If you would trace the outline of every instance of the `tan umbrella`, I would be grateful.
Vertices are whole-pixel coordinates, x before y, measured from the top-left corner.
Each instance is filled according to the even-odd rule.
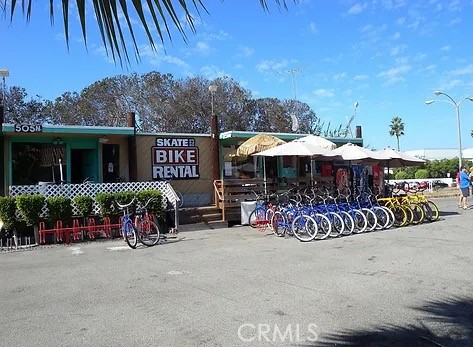
[[[285,141],[271,135],[263,133],[259,133],[261,134],[256,135],[242,143],[237,150],[237,156],[242,157],[249,156],[254,154],[277,146],[286,143]],[[264,182],[265,194],[267,194],[267,183],[266,172],[265,157],[263,157],[263,164]]]
[[[272,148],[285,143],[285,141],[278,138],[268,134],[262,133],[252,137],[241,144],[237,150],[237,156],[249,156],[256,153]]]

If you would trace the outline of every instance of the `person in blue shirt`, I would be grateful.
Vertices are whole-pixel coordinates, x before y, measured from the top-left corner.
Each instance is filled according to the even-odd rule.
[[[470,184],[471,184],[468,173],[466,167],[462,166],[460,172],[459,182],[460,184],[460,188],[462,195],[462,203],[463,209],[468,209],[467,200],[470,193]]]

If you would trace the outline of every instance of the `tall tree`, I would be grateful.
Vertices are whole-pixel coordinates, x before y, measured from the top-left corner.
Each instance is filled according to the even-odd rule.
[[[61,6],[66,42],[69,46],[69,27],[70,21],[78,16],[85,44],[87,45],[87,33],[90,28],[86,26],[89,11],[93,13],[93,19],[97,24],[106,52],[121,63],[129,61],[129,44],[131,43],[135,57],[139,58],[139,43],[136,38],[134,29],[141,27],[144,31],[151,46],[155,48],[155,41],[165,42],[165,37],[172,40],[171,27],[175,28],[183,39],[187,42],[186,25],[194,34],[195,30],[193,11],[200,17],[201,12],[208,13],[203,0],[182,0],[178,1],[160,0],[137,1],[97,0],[86,1],[80,0],[73,1],[61,0]],[[12,21],[20,1],[0,0],[0,10]],[[44,6],[42,2],[35,3],[31,0],[22,0],[20,6],[27,20],[31,17],[34,4]],[[49,11],[52,23],[57,9],[57,2],[50,0]],[[287,9],[286,0],[274,0],[278,7]],[[269,10],[268,4],[266,0],[258,0],[264,10]],[[77,13],[70,13],[72,8],[77,8]],[[124,32],[127,28],[128,34]],[[293,0],[295,4],[298,0]],[[181,20],[185,17],[185,22]]]
[[[40,123],[47,122],[50,120],[43,115],[43,104],[39,96],[34,97],[29,97],[25,89],[21,87],[14,86],[5,89],[5,123]]]
[[[397,150],[400,151],[400,144],[399,140],[400,136],[404,135],[404,124],[401,117],[394,117],[391,121],[389,134],[391,135],[389,136],[396,136],[397,140]]]

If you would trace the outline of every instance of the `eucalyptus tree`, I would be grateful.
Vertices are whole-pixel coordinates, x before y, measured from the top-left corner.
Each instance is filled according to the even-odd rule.
[[[320,121],[315,112],[309,105],[305,103],[298,100],[291,99],[283,101],[284,113],[284,117],[285,119],[284,126],[286,129],[286,121],[289,122],[290,128],[290,132],[305,133],[312,133],[313,125]],[[292,130],[292,126],[291,113],[293,113],[297,119],[298,126],[297,130]]]
[[[291,119],[284,106],[284,103],[280,100],[276,98],[261,98],[254,100],[253,113],[255,122],[253,131],[264,132],[291,132]]]
[[[128,110],[136,112],[140,130],[144,132],[165,132],[175,128],[175,123],[180,121],[173,119],[174,115],[172,103],[175,98],[176,90],[178,82],[174,80],[172,74],[163,74],[156,71],[153,71],[136,77],[135,89],[131,90],[130,98],[133,102],[127,105]]]
[[[4,122],[9,123],[40,123],[48,122],[50,119],[43,114],[43,104],[39,96],[34,97],[30,97],[24,88],[16,86],[9,87],[5,88],[4,109]]]
[[[85,88],[80,93],[74,92],[66,92],[54,100],[45,102],[45,114],[56,124],[78,125],[91,126],[126,126],[126,115],[132,108],[135,103],[133,97],[137,92],[137,75],[128,76],[122,75],[111,77],[97,81]]]
[[[214,112],[216,115],[219,122],[220,131],[229,131],[233,130],[238,131],[248,131],[252,128],[254,121],[253,113],[251,111],[249,104],[252,97],[251,92],[243,88],[238,82],[231,78],[227,77],[221,77],[210,82],[217,87],[217,90],[214,94]],[[208,98],[207,106],[211,106],[211,96],[207,90]]]

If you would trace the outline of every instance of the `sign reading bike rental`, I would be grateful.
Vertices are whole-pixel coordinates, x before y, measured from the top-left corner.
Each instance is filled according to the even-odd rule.
[[[194,179],[199,178],[199,150],[197,146],[195,146],[195,139],[185,138],[156,138],[156,146],[152,147],[152,151],[151,155],[152,159],[152,178],[158,180],[183,179]]]

